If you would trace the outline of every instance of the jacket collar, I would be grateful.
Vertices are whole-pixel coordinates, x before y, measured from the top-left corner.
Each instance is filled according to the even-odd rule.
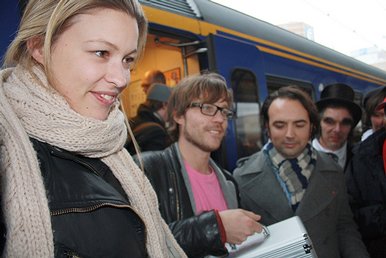
[[[264,155],[263,150],[252,155],[239,160],[237,163],[237,167],[234,172],[239,171],[240,176],[242,176],[252,174],[258,174],[264,172],[263,168],[268,161],[269,164],[268,156]]]
[[[364,141],[360,143],[359,149],[358,152],[363,155],[365,155],[369,157],[377,156],[381,154],[382,155],[383,144],[386,138],[386,129],[382,128],[371,135]]]
[[[298,215],[305,221],[310,219],[315,216],[327,207],[341,189],[336,189],[334,185],[327,179],[327,173],[343,173],[341,168],[337,164],[330,162],[330,158],[326,154],[318,152],[317,157],[316,165],[310,178],[310,182],[303,198],[299,205],[298,209],[294,213],[288,203],[288,201],[275,175],[267,156],[262,152],[258,152],[250,157],[239,171],[239,176],[248,176],[255,182],[265,182],[259,183],[258,187],[253,184],[246,186],[240,185],[240,187],[250,195],[257,205],[262,207],[276,219],[280,221],[291,216]],[[272,200],[272,196],[275,196],[276,200]]]

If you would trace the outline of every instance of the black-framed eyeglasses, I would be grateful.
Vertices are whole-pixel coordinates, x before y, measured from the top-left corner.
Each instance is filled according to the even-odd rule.
[[[192,102],[189,107],[199,107],[201,111],[202,114],[208,116],[214,116],[216,115],[218,111],[220,111],[223,117],[227,119],[232,119],[234,115],[234,113],[233,111],[226,108],[219,107],[213,104]]]

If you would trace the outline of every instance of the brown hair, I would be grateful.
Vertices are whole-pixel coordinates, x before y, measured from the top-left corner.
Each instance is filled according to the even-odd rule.
[[[371,96],[365,96],[364,107],[365,112],[364,119],[364,127],[371,128],[372,126],[371,120],[371,116],[375,115],[376,113],[376,109],[379,104],[383,102],[383,101],[386,96],[386,92],[385,88],[381,88],[368,94],[369,95]]]
[[[300,87],[295,85],[288,85],[290,86],[283,87],[276,91],[266,98],[261,108],[261,123],[263,127],[263,132],[269,123],[269,117],[268,112],[269,108],[273,101],[279,98],[282,99],[289,99],[299,101],[307,112],[309,117],[310,121],[312,127],[311,138],[313,138],[315,133],[318,126],[318,119],[319,121],[317,108],[309,95]]]
[[[201,99],[205,103],[214,103],[220,100],[225,100],[231,109],[233,102],[233,96],[231,91],[227,87],[226,81],[221,75],[214,73],[205,73],[203,74],[193,75],[185,78],[179,82],[171,94],[168,104],[168,115],[170,126],[170,135],[176,140],[178,139],[179,129],[177,124],[174,119],[174,117],[179,117],[184,115],[187,109],[194,99]]]

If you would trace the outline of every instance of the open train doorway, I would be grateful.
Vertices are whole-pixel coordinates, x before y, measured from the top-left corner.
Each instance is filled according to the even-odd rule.
[[[195,74],[200,72],[200,67],[198,58],[198,54],[186,54],[183,49],[190,51],[190,48],[183,48],[179,45],[184,44],[182,40],[170,37],[161,36],[154,34],[149,34],[145,48],[145,52],[133,71],[131,73],[131,81],[129,85],[122,95],[122,102],[129,119],[135,116],[139,105],[145,101],[146,95],[141,86],[142,79],[146,71],[151,70],[159,70],[164,73],[166,80],[166,84],[170,87],[174,87],[185,75],[183,74]]]

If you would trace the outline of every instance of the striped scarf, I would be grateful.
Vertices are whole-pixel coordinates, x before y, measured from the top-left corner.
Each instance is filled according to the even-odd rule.
[[[315,166],[317,154],[310,144],[308,144],[301,154],[297,158],[289,159],[285,159],[277,150],[273,145],[271,141],[263,147],[264,152],[270,159],[274,168],[277,173],[278,177],[284,184],[286,189],[284,189],[288,194],[289,201],[294,211],[296,210],[306,191],[309,181],[309,179]]]

